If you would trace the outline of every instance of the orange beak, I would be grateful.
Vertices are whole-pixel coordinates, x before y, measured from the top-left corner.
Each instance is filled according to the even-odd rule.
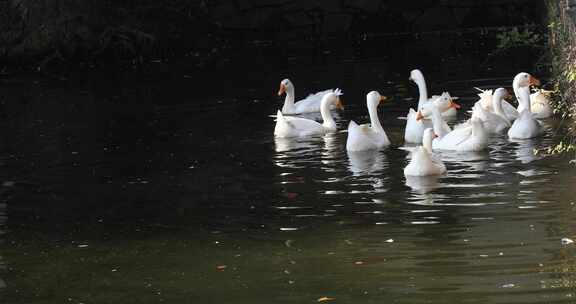
[[[280,96],[284,93],[285,93],[286,90],[286,86],[282,83],[280,83],[280,87],[278,92],[278,96]]]
[[[382,105],[383,104],[386,99],[387,101],[387,97],[386,96],[382,96],[381,95],[379,104]]]
[[[418,111],[416,115],[416,120],[419,121],[423,119],[424,117],[421,112],[422,111]]]
[[[450,101],[450,108],[460,109],[461,107],[459,104],[455,103],[452,101]]]
[[[344,110],[344,106],[340,98],[338,96],[336,103],[336,108],[340,110]]]
[[[529,84],[532,85],[536,86],[540,86],[540,80],[532,76],[530,76],[529,79]]]

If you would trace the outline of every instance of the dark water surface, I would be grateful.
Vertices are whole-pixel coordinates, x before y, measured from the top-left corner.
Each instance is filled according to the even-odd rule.
[[[177,81],[117,83],[103,81],[84,85],[26,81],[4,85],[3,94],[22,100],[17,107],[4,106],[10,115],[5,124],[0,149],[0,301],[11,303],[314,303],[323,298],[336,303],[573,303],[576,296],[576,247],[560,240],[576,237],[574,188],[576,177],[568,159],[534,153],[559,139],[557,120],[545,121],[546,135],[534,140],[511,142],[505,137],[494,137],[488,151],[479,153],[441,153],[449,172],[440,178],[404,179],[403,169],[407,162],[407,152],[397,148],[403,145],[404,116],[417,99],[416,86],[406,81],[412,65],[395,62],[393,57],[370,60],[342,61],[306,68],[302,64],[257,76],[259,71],[234,72],[223,77],[228,84],[208,98],[196,96],[194,83]],[[344,131],[350,119],[366,123],[365,94],[373,88],[392,98],[378,113],[394,145],[388,150],[349,154],[345,151],[346,132],[303,140],[273,139],[273,115],[281,102],[274,95],[281,78],[290,75],[299,97],[312,90],[341,86],[347,110],[338,114],[339,128]],[[465,66],[456,71],[440,66],[426,73],[431,93],[449,90],[467,110],[476,99],[474,87],[510,86],[517,69],[501,69],[496,76],[479,78]],[[181,98],[171,106],[166,99]],[[467,118],[463,110],[458,120]]]

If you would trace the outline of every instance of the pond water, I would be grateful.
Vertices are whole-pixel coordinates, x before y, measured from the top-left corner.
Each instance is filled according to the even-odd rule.
[[[402,171],[408,161],[402,138],[407,110],[416,104],[417,88],[407,80],[411,67],[384,57],[372,60],[326,62],[307,69],[304,65],[285,66],[278,72],[234,71],[222,78],[228,83],[211,97],[194,96],[194,87],[184,72],[164,81],[113,79],[76,83],[72,81],[24,80],[3,85],[3,94],[20,103],[4,106],[7,117],[0,147],[0,298],[2,303],[312,303],[320,301],[338,303],[569,303],[576,297],[576,247],[561,240],[576,237],[574,187],[576,179],[568,159],[535,152],[553,144],[563,136],[555,120],[545,121],[546,135],[533,140],[511,142],[505,137],[493,137],[488,150],[480,153],[440,153],[449,171],[439,178],[405,179]],[[273,115],[282,102],[275,94],[279,81],[288,74],[295,84],[297,96],[335,84],[343,88],[346,110],[336,115],[341,132],[305,140],[275,139]],[[516,69],[503,69],[491,77],[480,77],[465,66],[455,70],[428,63],[429,91],[449,90],[467,110],[476,99],[475,88],[509,87]],[[364,95],[373,88],[392,98],[378,112],[393,145],[387,150],[352,154],[345,152],[346,126],[351,118],[358,122],[368,121]],[[188,102],[165,103],[167,98]],[[468,116],[461,110],[459,122]]]

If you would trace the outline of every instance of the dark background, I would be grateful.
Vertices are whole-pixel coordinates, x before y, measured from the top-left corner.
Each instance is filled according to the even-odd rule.
[[[431,0],[409,1],[404,0],[324,1],[249,0],[243,1],[224,1],[216,0],[194,1],[172,0],[158,1],[44,0],[40,1],[22,0],[1,0],[0,5],[0,64],[4,69],[37,66],[47,70],[61,68],[62,63],[87,65],[111,63],[133,64],[169,58],[184,57],[189,64],[198,68],[207,68],[224,65],[236,56],[246,60],[256,60],[260,52],[270,53],[264,63],[285,61],[293,51],[308,45],[309,52],[320,51],[322,47],[335,48],[326,44],[331,37],[357,45],[369,35],[379,35],[460,31],[472,28],[540,24],[545,14],[544,1],[512,0]]]

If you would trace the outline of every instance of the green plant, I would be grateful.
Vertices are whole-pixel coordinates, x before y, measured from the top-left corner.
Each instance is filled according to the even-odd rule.
[[[512,29],[507,31],[503,31],[496,35],[497,43],[497,48],[501,50],[509,49],[515,47],[528,46],[532,47],[536,47],[540,46],[543,39],[542,35],[538,34],[533,30],[529,28],[525,28],[520,31],[517,26],[512,28]]]

